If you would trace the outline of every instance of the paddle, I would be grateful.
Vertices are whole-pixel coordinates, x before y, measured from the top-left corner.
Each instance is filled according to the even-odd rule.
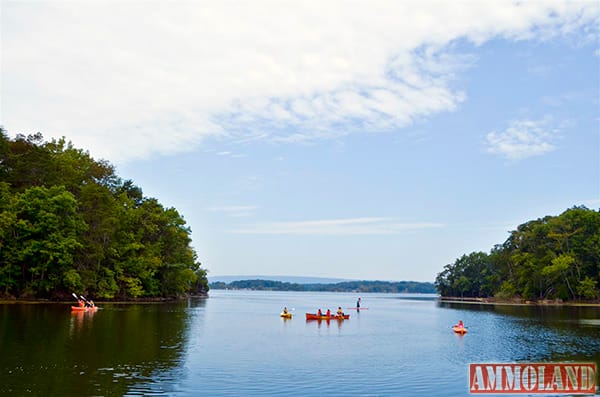
[[[78,301],[83,300],[85,302],[89,302],[82,296],[78,296],[77,294],[73,293],[72,292],[72,296]]]
[[[80,296],[89,306],[87,307],[95,307],[95,304],[93,304],[84,297],[82,295]]]
[[[72,293],[72,295],[78,302],[78,303],[82,300],[74,293]],[[84,301],[85,301],[85,298],[81,297]]]

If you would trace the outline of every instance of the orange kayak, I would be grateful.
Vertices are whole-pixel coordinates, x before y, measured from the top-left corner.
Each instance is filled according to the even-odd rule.
[[[95,311],[99,308],[97,306],[89,307],[83,307],[75,306],[71,306],[71,311],[74,312],[90,312]]]
[[[308,313],[306,313],[306,320],[342,320],[349,319],[350,315],[342,315],[344,316],[336,315],[329,315],[331,316],[323,315],[319,316],[318,314]]]
[[[456,333],[463,334],[467,333],[467,329],[463,326],[455,326],[454,325],[453,330]]]

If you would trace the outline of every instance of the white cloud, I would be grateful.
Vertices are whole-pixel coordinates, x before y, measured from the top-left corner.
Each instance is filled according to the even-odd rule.
[[[89,149],[93,155],[119,162],[156,154],[170,154],[193,149],[208,137],[219,135],[238,141],[258,139],[287,142],[303,142],[316,139],[326,139],[353,132],[389,130],[409,125],[416,119],[455,109],[466,98],[465,94],[452,88],[450,82],[465,64],[463,57],[452,53],[452,43],[462,39],[478,44],[499,37],[511,40],[542,38],[568,33],[597,24],[600,6],[595,2],[511,2],[503,0],[481,2],[315,1],[291,2],[269,0],[250,2],[223,1],[207,2],[116,2],[90,1],[22,2],[2,1],[2,124],[12,133],[43,132],[46,137],[68,136],[77,146]]]
[[[219,206],[209,207],[205,209],[211,212],[222,213],[230,217],[245,217],[252,216],[258,208],[257,206],[247,205],[238,205],[236,206],[233,205],[229,206]]]
[[[373,235],[396,234],[402,232],[411,232],[424,229],[440,228],[445,225],[438,223],[423,222],[417,223],[405,223],[397,222],[390,218],[372,217],[364,217],[362,218],[356,218],[325,220],[299,221],[285,222],[274,222],[260,223],[242,226],[241,228],[234,230],[234,233],[241,234],[284,234],[307,235]]]
[[[542,155],[556,149],[554,142],[558,137],[558,129],[553,129],[549,128],[547,120],[540,121],[524,120],[513,121],[505,131],[499,132],[491,132],[486,135],[486,150],[490,153],[495,154],[510,160],[521,160],[530,157]]]

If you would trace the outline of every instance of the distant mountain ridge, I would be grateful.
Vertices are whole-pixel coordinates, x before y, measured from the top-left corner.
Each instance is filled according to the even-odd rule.
[[[266,280],[277,281],[286,283],[305,284],[333,284],[348,281],[356,281],[352,280],[339,278],[312,277],[302,276],[276,276],[254,275],[228,275],[224,276],[209,276],[208,279],[209,283],[221,282],[226,283],[230,283],[235,281],[252,280]]]

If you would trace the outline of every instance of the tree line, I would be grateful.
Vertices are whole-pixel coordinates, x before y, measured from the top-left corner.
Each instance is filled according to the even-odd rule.
[[[441,296],[470,297],[493,297],[503,299],[519,298],[529,300],[545,300],[549,299],[572,300],[597,300],[600,296],[600,213],[582,206],[575,206],[556,216],[548,216],[519,225],[503,244],[494,246],[489,253],[481,252],[474,252],[459,258],[452,264],[446,265],[443,271],[437,275],[435,285]]]
[[[211,289],[245,289],[275,291],[298,291],[331,292],[356,292],[367,293],[371,292],[388,293],[435,293],[435,288],[433,283],[425,282],[403,281],[398,282],[378,281],[350,281],[331,284],[305,284],[293,283],[269,280],[256,279],[254,280],[241,280],[228,283],[222,282],[214,282],[209,284]]]
[[[45,141],[40,133],[26,136],[18,135],[13,139],[0,127],[0,297],[65,299],[74,292],[100,299],[116,299],[174,297],[189,293],[205,293],[208,289],[206,272],[197,260],[197,254],[191,246],[190,229],[176,209],[163,207],[155,198],[143,196],[142,189],[129,180],[124,180],[117,176],[113,166],[107,161],[93,159],[87,152],[76,148],[64,139]]]

